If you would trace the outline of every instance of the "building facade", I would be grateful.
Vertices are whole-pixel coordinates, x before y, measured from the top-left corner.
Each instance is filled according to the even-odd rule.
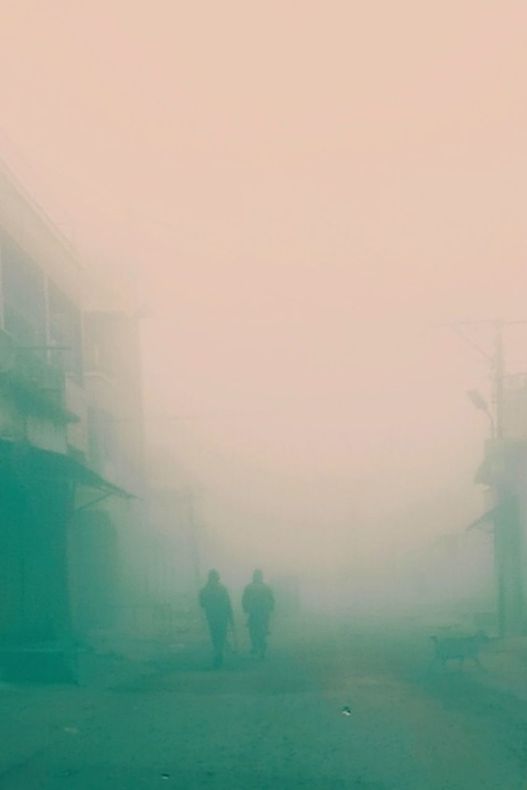
[[[5,168],[0,167],[0,647],[68,641],[112,620],[119,607],[124,525],[135,518],[133,502],[139,501],[142,493],[143,449],[140,360],[137,322],[131,310],[114,300],[79,261],[72,247]]]

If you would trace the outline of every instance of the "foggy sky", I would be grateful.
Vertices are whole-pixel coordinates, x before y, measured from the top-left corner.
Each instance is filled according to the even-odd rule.
[[[246,554],[274,553],[263,544],[269,539],[312,557],[327,547],[327,528],[334,530],[333,554],[360,544],[373,553],[414,536],[460,529],[477,514],[479,496],[472,482],[488,427],[467,402],[464,391],[477,386],[488,396],[488,368],[479,355],[439,323],[458,319],[525,318],[527,135],[525,4],[521,2],[267,2],[99,2],[2,0],[0,39],[1,151],[87,257],[103,265],[118,264],[138,278],[144,333],[146,395],[152,435],[166,439],[204,490],[204,519],[237,542]],[[527,332],[510,332],[511,364],[523,369]],[[490,349],[491,334],[476,328],[473,338]]]

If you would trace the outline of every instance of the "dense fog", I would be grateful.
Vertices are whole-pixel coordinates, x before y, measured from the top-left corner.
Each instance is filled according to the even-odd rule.
[[[237,589],[257,566],[278,584],[295,581],[312,605],[409,609],[452,599],[488,605],[491,585],[489,536],[483,531],[466,529],[486,508],[484,492],[473,482],[490,429],[485,414],[474,409],[465,392],[477,389],[491,402],[490,363],[494,340],[492,326],[476,323],[459,332],[452,322],[525,318],[525,299],[520,287],[527,244],[524,229],[526,104],[519,100],[527,58],[522,39],[525,11],[513,2],[481,6],[469,0],[432,6],[406,0],[397,4],[307,3],[299,16],[296,4],[122,2],[74,4],[23,1],[4,8],[0,46],[3,156],[79,250],[83,260],[130,294],[141,326],[146,427],[150,476],[191,495],[198,542],[200,579],[213,566]],[[526,329],[505,330],[509,370],[523,370]],[[167,514],[160,531],[171,531]],[[18,57],[22,41],[29,57]]]

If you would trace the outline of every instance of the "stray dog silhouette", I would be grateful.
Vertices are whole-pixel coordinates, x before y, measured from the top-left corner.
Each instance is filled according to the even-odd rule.
[[[490,641],[489,637],[482,630],[472,636],[456,637],[445,637],[431,636],[435,652],[433,664],[440,662],[444,669],[449,661],[454,660],[459,661],[460,670],[463,666],[466,659],[470,659],[478,667],[482,668],[479,656],[482,647]]]

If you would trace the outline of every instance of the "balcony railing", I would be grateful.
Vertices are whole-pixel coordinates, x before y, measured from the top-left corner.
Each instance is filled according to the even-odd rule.
[[[0,329],[0,388],[14,403],[17,409],[25,415],[39,417],[60,423],[76,422],[77,417],[65,408],[65,374],[61,368],[50,363],[47,348],[29,348],[16,346],[11,337]]]

